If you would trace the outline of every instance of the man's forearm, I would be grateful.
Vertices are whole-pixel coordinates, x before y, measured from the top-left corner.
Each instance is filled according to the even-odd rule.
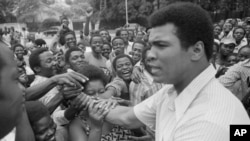
[[[46,105],[46,106],[48,109],[51,115],[55,110],[61,103],[63,99],[63,98],[59,92],[58,94],[55,94],[57,95],[53,97]]]
[[[130,123],[128,118],[126,118],[127,114],[131,109],[132,111],[132,107],[118,106],[116,108],[112,109],[110,109],[110,111],[106,117],[105,118],[106,121],[110,123],[122,126],[129,128],[130,128]]]
[[[26,96],[25,94],[26,101],[37,100],[42,97],[49,91],[56,86],[56,83],[51,79],[49,79],[39,84],[33,86],[26,89]]]

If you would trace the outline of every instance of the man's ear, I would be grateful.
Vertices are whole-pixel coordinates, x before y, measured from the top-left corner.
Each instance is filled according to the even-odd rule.
[[[194,61],[199,61],[204,55],[205,57],[205,47],[203,42],[201,41],[199,41],[195,43],[191,48],[192,53],[191,60]]]
[[[41,72],[41,67],[34,67],[34,69],[36,72],[37,73]]]

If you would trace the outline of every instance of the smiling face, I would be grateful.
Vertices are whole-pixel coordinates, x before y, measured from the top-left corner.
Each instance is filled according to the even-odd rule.
[[[108,44],[104,44],[102,50],[102,54],[104,57],[108,59],[109,57],[110,52],[111,54],[111,48]]]
[[[40,120],[33,124],[33,126],[32,126],[36,140],[37,141],[56,141],[55,137],[56,129],[56,125],[53,120],[50,116],[46,116],[40,119]]]
[[[100,34],[104,41],[108,41],[109,37],[109,35],[108,31],[103,30],[99,32],[101,33]]]
[[[40,61],[40,67],[37,67],[39,74],[43,75],[41,76],[49,77],[53,76],[57,71],[56,63],[57,63],[55,58],[51,52],[47,51],[44,52],[39,55]]]
[[[65,42],[66,46],[70,48],[75,47],[76,47],[77,43],[76,41],[76,37],[72,34],[67,34],[65,37]]]
[[[238,53],[238,59],[239,61],[243,61],[250,58],[250,48],[249,47],[245,47],[241,49],[240,50]]]
[[[219,26],[215,26],[214,29],[214,36],[218,36],[221,32],[221,27]]]
[[[184,49],[181,45],[181,43],[178,37],[176,36],[177,32],[177,28],[172,24],[164,24],[166,25],[156,27],[151,29],[150,35],[149,38],[149,42],[152,46],[148,56],[152,58],[153,58],[151,62],[149,64],[151,68],[151,72],[153,77],[156,82],[171,84],[176,84],[181,82],[187,73],[186,70],[190,65],[190,60],[189,49]]]
[[[229,57],[228,55],[227,62],[227,66],[232,66],[237,63],[237,57],[234,55],[230,55]]]
[[[0,138],[1,138],[11,131],[16,125],[18,120],[21,115],[21,113],[23,110],[23,91],[20,89],[18,79],[18,72],[16,66],[16,64],[13,58],[13,54],[9,49],[8,51],[7,47],[0,42],[1,49],[0,50],[1,59],[2,65],[1,63],[0,78],[0,128]]]
[[[91,45],[92,50],[94,53],[101,54],[102,53],[103,41],[101,36],[96,36],[92,38]]]
[[[79,68],[84,65],[88,63],[84,60],[85,58],[85,57],[83,53],[84,52],[78,51],[74,51],[72,52],[71,53],[69,59],[69,64],[72,69],[75,70],[78,68]]]
[[[128,31],[124,30],[122,31],[121,31],[120,35],[121,33],[120,37],[124,39],[124,41],[126,41],[127,43],[129,36]]]
[[[18,59],[22,59],[24,55],[24,48],[20,46],[19,46],[15,48],[14,52]]]
[[[132,58],[134,62],[135,63],[136,63],[141,60],[143,48],[144,48],[144,45],[140,43],[134,43],[132,50],[133,53]]]
[[[132,69],[133,71],[133,65],[131,61],[127,57],[124,57],[117,59],[115,66],[117,75],[124,80],[127,81],[131,79]]]

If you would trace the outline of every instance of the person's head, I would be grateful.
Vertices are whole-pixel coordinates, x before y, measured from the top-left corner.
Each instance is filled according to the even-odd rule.
[[[41,103],[42,102],[36,101],[27,101],[29,102],[25,102],[25,105],[28,117],[30,123],[35,136],[35,140],[38,141],[55,141],[56,127],[56,125],[53,120],[50,116],[49,112],[46,106]]]
[[[223,26],[223,31],[227,33],[231,31],[233,28],[232,24],[230,22],[226,22]]]
[[[68,27],[69,23],[69,21],[67,17],[63,16],[61,19],[61,23],[65,29],[65,27]]]
[[[241,61],[245,61],[245,60],[250,58],[250,46],[248,45],[244,46],[243,47],[239,49],[238,56],[238,60]]]
[[[135,36],[134,34],[134,30],[128,30],[129,35],[128,38],[129,41],[132,42],[134,41],[134,36]]]
[[[205,10],[198,6],[191,3],[182,2],[168,5],[168,6],[163,8],[151,15],[149,22],[152,28],[151,27],[149,38],[149,42],[151,45],[151,50],[149,54],[153,59],[150,64],[150,67],[152,67],[152,74],[156,82],[178,85],[180,83],[185,80],[185,78],[191,74],[196,75],[193,73],[200,73],[197,68],[203,69],[209,65],[209,61],[212,55],[212,49],[214,40],[213,37],[213,28],[212,21],[209,15]]]
[[[122,38],[118,36],[116,37],[112,40],[112,43],[113,49],[116,55],[123,54],[124,54],[126,44],[123,38]]]
[[[89,82],[88,80],[84,85],[84,93],[88,95],[103,98],[109,98],[108,96],[104,94],[105,90],[105,87],[108,81],[107,77],[101,69],[95,66],[91,65],[85,65],[85,66],[78,70],[77,72],[78,72],[89,78]]]
[[[70,32],[66,32],[64,35],[65,46],[67,46],[69,48],[76,47],[77,43],[76,36],[74,31],[68,31]]]
[[[109,54],[111,53],[112,49],[111,44],[106,42],[103,44],[102,53],[102,55],[107,59],[109,59]]]
[[[226,66],[228,67],[232,66],[238,62],[237,55],[238,54],[232,53],[228,55],[226,59],[226,63],[227,61]]]
[[[36,48],[46,48],[47,46],[46,41],[42,39],[36,39],[34,42],[35,49]]]
[[[17,121],[20,120],[21,113],[23,109],[23,99],[22,95],[23,93],[19,86],[18,79],[18,74],[15,61],[14,62],[13,52],[11,52],[5,44],[0,40],[0,128],[0,138],[2,138],[7,134],[17,125]]]
[[[235,40],[230,38],[225,38],[227,39],[222,40],[220,44],[220,54],[224,56],[226,56],[232,53],[233,53],[234,49],[236,45]]]
[[[77,70],[82,66],[88,63],[85,61],[85,57],[83,51],[82,53],[81,49],[74,47],[76,48],[70,48],[70,49],[66,51],[65,56],[65,61],[67,65],[69,65],[70,68],[74,70]]]
[[[83,42],[79,42],[78,41],[77,46],[84,54],[86,50],[86,47],[84,43]]]
[[[214,36],[216,37],[220,35],[222,28],[221,30],[221,26],[217,25],[215,25],[214,28]]]
[[[93,53],[100,54],[102,53],[103,42],[103,38],[99,35],[94,35],[96,36],[92,36],[90,40],[90,43]]]
[[[224,21],[223,19],[219,21],[218,25],[221,27],[224,25],[225,21],[225,19]]]
[[[144,36],[144,32],[140,31],[139,30],[136,34],[135,40],[137,41],[138,40],[142,40]]]
[[[23,59],[24,53],[25,55],[25,50],[23,45],[19,44],[17,44],[12,47],[14,53],[18,59]]]
[[[244,28],[242,27],[236,27],[233,31],[233,37],[235,38],[236,42],[240,42],[244,37],[246,33]]]
[[[54,75],[56,73],[57,69],[56,65],[56,61],[52,53],[53,52],[51,52],[44,48],[40,48],[32,52],[29,58],[29,63],[31,68],[36,75],[40,75],[46,77],[50,77]]]
[[[248,44],[250,44],[250,33],[248,34],[246,34],[246,39],[247,37]]]
[[[28,81],[28,77],[26,73],[26,71],[24,67],[20,66],[21,67],[17,67],[19,76],[18,79],[21,84],[25,86],[26,86],[26,85]]]
[[[229,22],[231,23],[233,27],[235,27],[239,24],[238,23],[237,19],[233,19]]]
[[[250,32],[250,25],[248,23],[245,27],[246,34],[249,34]]]
[[[120,35],[119,36],[124,39],[125,42],[127,42],[129,38],[129,33],[127,29],[121,29],[120,31]]]
[[[110,42],[111,38],[109,33],[108,30],[103,30],[105,29],[101,30],[100,31],[99,33],[100,35],[103,39],[103,41],[108,42]]]
[[[135,64],[141,60],[142,56],[142,52],[145,47],[146,47],[146,43],[142,41],[138,41],[140,40],[136,41],[133,43],[132,50],[132,58],[134,62],[134,64]]]
[[[133,61],[131,57],[127,55],[123,54],[116,56],[112,63],[112,64],[117,75],[125,81],[129,81],[131,80],[131,76],[134,64],[133,65]]]

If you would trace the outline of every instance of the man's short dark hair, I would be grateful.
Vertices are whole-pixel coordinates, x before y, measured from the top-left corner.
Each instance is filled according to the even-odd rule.
[[[237,29],[242,29],[244,31],[244,35],[243,39],[245,36],[246,32],[245,28],[242,27],[242,26],[238,26],[234,28],[233,33],[234,34]]]
[[[36,39],[34,43],[38,46],[46,45],[46,41],[43,39]]]
[[[146,47],[146,43],[144,41],[138,40],[134,42],[132,46],[132,49],[136,43],[139,44],[144,45],[142,46]]]
[[[30,67],[33,71],[36,75],[35,67],[40,67],[41,66],[40,62],[40,58],[39,55],[47,51],[49,51],[45,48],[39,48],[37,49],[31,53],[30,58],[29,56],[29,61]]]
[[[91,36],[89,44],[90,42],[90,46],[94,37],[100,37],[103,42],[104,42],[101,35],[94,35],[92,36]]]
[[[126,44],[124,40],[124,39],[119,36],[117,36],[113,38],[111,44],[112,42],[112,46],[114,41],[114,40],[118,39],[122,40],[124,44]]]
[[[180,41],[183,48],[187,48],[199,41],[203,41],[205,48],[205,53],[208,60],[210,59],[212,55],[213,39],[213,26],[211,18],[207,12],[199,6],[189,2],[177,2],[171,4],[166,7],[163,8],[151,15],[149,22],[150,26],[154,28],[155,27],[162,26],[168,23],[170,23],[174,24],[177,28],[177,32],[176,34]]]
[[[72,47],[74,48],[70,48],[66,51],[65,56],[65,62],[68,63],[69,63],[69,59],[72,52],[75,51],[81,51],[82,53],[81,49],[80,49],[76,47]]]
[[[25,49],[23,45],[21,44],[16,44],[12,46],[13,53],[17,47],[23,47],[21,48]]]

